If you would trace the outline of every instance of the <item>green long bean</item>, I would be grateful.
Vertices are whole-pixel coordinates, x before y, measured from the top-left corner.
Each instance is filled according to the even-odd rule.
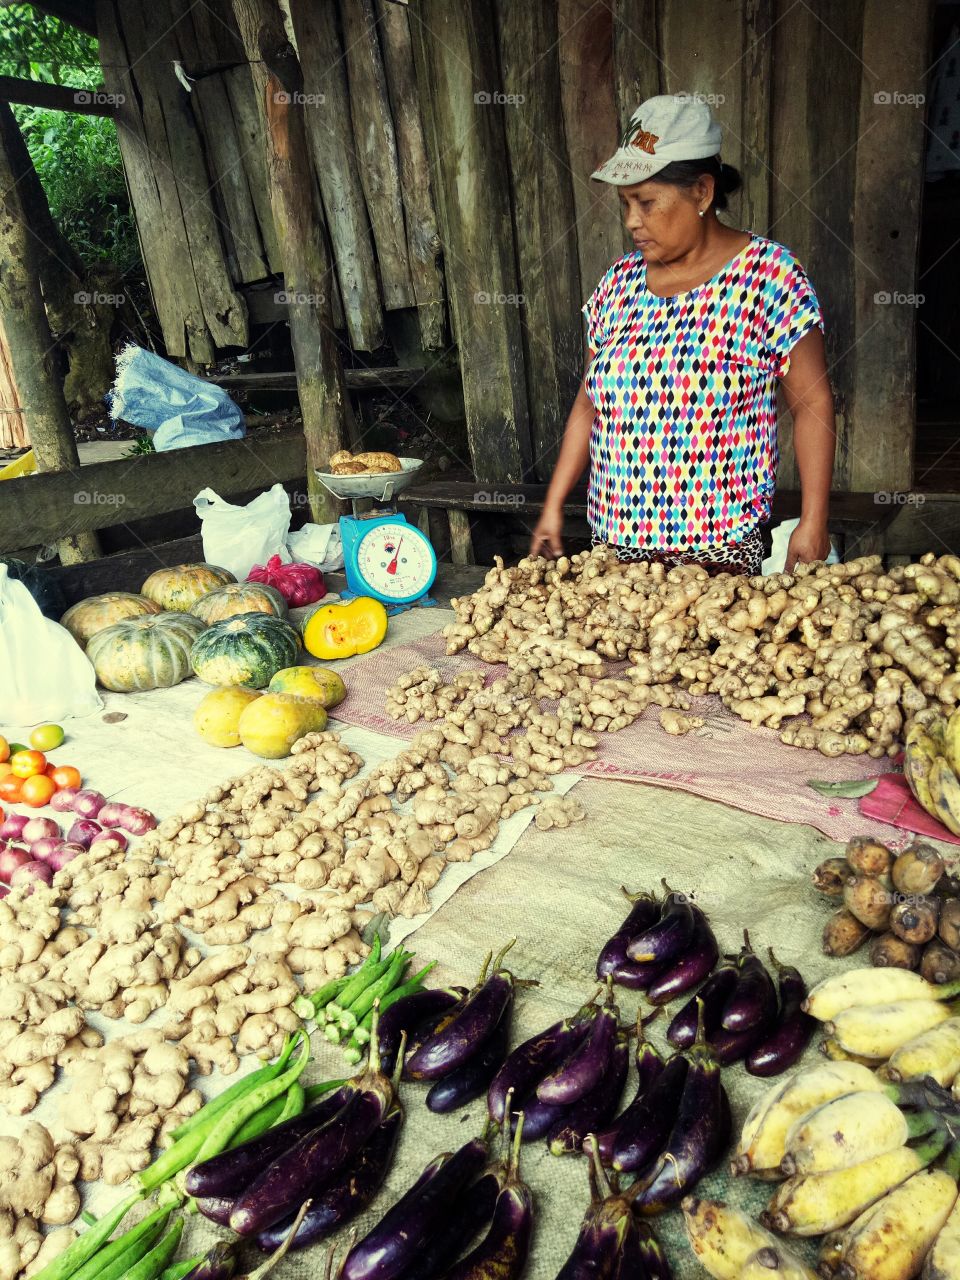
[[[84,1232],[70,1246],[34,1275],[36,1280],[67,1280],[103,1246],[130,1208],[141,1199],[140,1194],[136,1194],[123,1201]]]
[[[327,1003],[324,1012],[327,1021],[338,1019],[341,1012],[353,1002],[371,982],[375,981],[385,970],[391,961],[391,956],[382,957],[379,934],[375,938],[370,952],[358,970],[350,979],[335,999]]]
[[[367,986],[364,990],[339,1017],[340,1027],[347,1032],[351,1032],[373,1007],[374,1002],[387,994],[400,983],[404,970],[412,954],[400,949],[394,952],[389,966],[377,980]]]
[[[292,1007],[297,1016],[304,1020],[319,1019],[325,1006],[339,995],[351,980],[351,976],[347,975],[330,981],[310,995],[301,994],[294,1001]]]
[[[131,1269],[126,1274],[126,1280],[155,1280],[170,1262],[179,1244],[183,1229],[183,1220],[179,1218],[164,1237]]]
[[[287,1040],[279,1057],[274,1063],[268,1064],[250,1073],[230,1086],[215,1098],[211,1100],[171,1132],[171,1137],[174,1143],[228,1108],[236,1101],[250,1092],[261,1084],[274,1078],[283,1072],[296,1044],[296,1037],[290,1036]]]
[[[160,1273],[159,1280],[181,1280],[203,1261],[206,1253],[201,1253],[173,1264]]]

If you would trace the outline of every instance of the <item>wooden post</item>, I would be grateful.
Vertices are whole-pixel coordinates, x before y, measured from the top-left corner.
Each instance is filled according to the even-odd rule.
[[[263,61],[267,72],[266,93],[267,145],[273,215],[283,262],[284,287],[289,303],[290,329],[307,452],[307,481],[312,517],[317,523],[329,523],[339,517],[341,506],[320,484],[314,473],[352,434],[352,416],[331,316],[331,266],[326,254],[322,220],[317,203],[303,119],[303,79],[296,53],[288,40],[277,0],[232,0],[248,59]]]
[[[79,459],[74,434],[61,383],[54,366],[54,345],[42,298],[36,262],[36,253],[17,192],[12,140],[18,127],[8,103],[0,103],[0,318],[7,339],[15,381],[24,402],[25,415],[38,469],[44,471],[77,470],[79,479]],[[70,535],[67,531],[57,544],[63,564],[96,558],[100,549],[96,535],[87,533]],[[64,511],[64,527],[69,528],[70,512]]]

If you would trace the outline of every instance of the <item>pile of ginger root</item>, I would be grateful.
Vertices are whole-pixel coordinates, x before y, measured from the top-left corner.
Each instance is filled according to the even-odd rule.
[[[793,573],[752,577],[722,573],[711,578],[700,565],[677,567],[618,561],[608,547],[557,559],[527,558],[508,569],[499,558],[476,594],[452,601],[458,619],[444,629],[449,655],[465,649],[487,663],[506,664],[508,672],[499,682],[504,697],[557,698],[555,718],[575,731],[620,728],[652,703],[661,708],[661,725],[671,733],[699,728],[699,718],[686,715],[690,696],[713,694],[751,726],[775,728],[784,743],[834,757],[846,755],[892,756],[900,752],[909,722],[951,712],[960,700],[960,556],[927,554],[918,562],[884,570],[880,556],[865,556],[847,563],[799,565]],[[394,715],[413,719],[418,706],[428,716],[456,705],[458,688],[428,679],[413,707],[406,689],[394,690],[389,707]],[[628,664],[611,676],[607,663]]]

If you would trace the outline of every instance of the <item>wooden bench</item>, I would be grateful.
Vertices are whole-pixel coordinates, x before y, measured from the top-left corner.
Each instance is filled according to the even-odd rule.
[[[547,489],[546,484],[487,485],[474,481],[441,480],[413,486],[403,494],[405,513],[430,535],[439,555],[449,550],[453,564],[475,563],[474,533],[490,532],[490,526],[509,521],[531,531],[543,507]],[[832,493],[829,528],[838,541],[841,554],[870,554],[882,549],[886,531],[905,509],[902,504],[877,502],[874,493]],[[586,487],[573,490],[565,505],[566,522],[575,540],[582,540],[587,512]],[[801,507],[800,491],[779,491],[774,498],[772,524],[799,516]]]

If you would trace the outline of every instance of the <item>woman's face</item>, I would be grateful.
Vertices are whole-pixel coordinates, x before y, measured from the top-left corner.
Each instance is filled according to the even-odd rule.
[[[696,244],[703,224],[697,210],[706,207],[712,197],[712,182],[701,179],[692,189],[659,182],[655,178],[618,189],[625,227],[646,261],[656,263],[670,262],[687,252]]]

